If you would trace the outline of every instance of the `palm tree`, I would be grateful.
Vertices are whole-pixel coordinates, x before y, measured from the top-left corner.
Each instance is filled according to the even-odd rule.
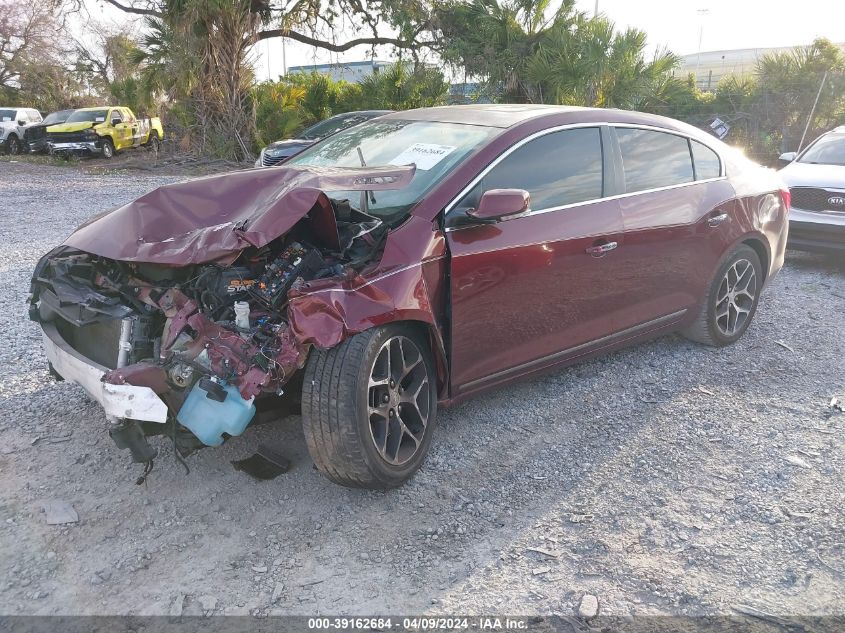
[[[499,87],[505,99],[510,100],[605,107],[646,108],[659,106],[662,98],[677,87],[670,75],[680,60],[667,51],[658,51],[650,61],[645,58],[646,34],[633,28],[617,33],[614,23],[603,17],[590,17],[574,9],[574,2],[567,0],[555,11],[549,13],[549,0],[474,0],[469,4],[460,4],[450,8],[445,35],[452,38],[443,55],[452,62],[466,65],[469,74],[483,77],[489,85]]]

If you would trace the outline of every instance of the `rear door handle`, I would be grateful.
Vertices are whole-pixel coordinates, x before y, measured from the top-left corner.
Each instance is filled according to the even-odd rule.
[[[707,221],[708,226],[711,228],[716,228],[724,222],[729,219],[728,213],[723,213],[718,215],[710,217]]]
[[[586,248],[586,253],[587,253],[594,257],[602,257],[607,253],[617,248],[618,243],[614,241],[598,245],[596,245]]]

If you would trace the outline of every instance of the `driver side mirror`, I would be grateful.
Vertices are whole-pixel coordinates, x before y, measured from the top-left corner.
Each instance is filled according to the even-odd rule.
[[[788,164],[794,161],[797,155],[797,152],[787,152],[780,155],[778,160],[784,164]]]
[[[27,122],[22,120],[18,120],[17,122],[18,126],[22,126],[21,127],[25,126]]]
[[[115,126],[121,123],[121,119],[117,117],[113,117],[111,120],[111,125],[114,126]]]
[[[530,195],[527,191],[520,189],[491,189],[483,194],[478,204],[477,208],[467,211],[467,215],[475,219],[485,221],[494,221],[525,212],[529,209]]]

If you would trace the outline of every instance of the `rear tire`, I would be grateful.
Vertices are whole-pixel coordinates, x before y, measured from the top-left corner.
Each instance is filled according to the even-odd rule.
[[[435,371],[427,341],[416,329],[398,323],[365,331],[328,350],[313,349],[305,366],[302,403],[302,421],[307,446],[316,466],[324,476],[343,486],[383,490],[400,486],[413,476],[420,467],[428,451],[435,422],[437,395]]]
[[[744,244],[739,246],[727,256],[717,270],[704,301],[699,314],[694,323],[681,333],[686,337],[697,342],[716,347],[722,347],[736,342],[747,330],[756,312],[763,283],[763,273],[758,254],[750,247]]]
[[[110,137],[105,137],[102,141],[102,157],[108,160],[114,157],[115,153],[115,148],[113,142]]]
[[[147,147],[156,153],[160,152],[160,140],[157,131],[153,130],[150,134],[149,138],[146,144]]]

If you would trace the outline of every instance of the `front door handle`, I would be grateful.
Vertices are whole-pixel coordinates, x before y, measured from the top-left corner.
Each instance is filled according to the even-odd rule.
[[[718,215],[710,217],[707,221],[708,226],[711,228],[716,228],[724,222],[729,219],[728,213],[723,213]]]
[[[596,245],[586,248],[586,253],[587,253],[594,257],[602,257],[607,253],[617,248],[618,243],[614,241],[598,245]]]

